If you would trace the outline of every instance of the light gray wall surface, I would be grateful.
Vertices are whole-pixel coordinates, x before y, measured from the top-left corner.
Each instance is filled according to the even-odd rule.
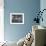
[[[45,26],[46,28],[46,10],[43,12],[42,18],[43,16],[43,21],[44,22],[40,21],[40,25]],[[43,11],[41,10],[46,9],[46,4],[46,0],[40,0],[40,10]]]

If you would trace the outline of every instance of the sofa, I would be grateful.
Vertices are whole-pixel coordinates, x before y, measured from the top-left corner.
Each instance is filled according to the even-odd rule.
[[[33,26],[32,27],[32,33],[34,36],[34,43],[33,41],[32,46],[46,46],[46,28],[42,27],[44,26],[35,25]]]

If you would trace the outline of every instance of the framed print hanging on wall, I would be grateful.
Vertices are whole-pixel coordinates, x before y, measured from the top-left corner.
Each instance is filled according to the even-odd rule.
[[[24,13],[10,13],[10,24],[24,24]]]

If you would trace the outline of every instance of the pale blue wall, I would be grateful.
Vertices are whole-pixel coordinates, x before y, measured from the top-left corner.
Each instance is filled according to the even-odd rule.
[[[5,38],[5,40],[12,41],[16,41],[25,36],[25,34],[27,34],[31,29],[32,25],[32,21],[35,16],[36,18],[36,16],[35,12],[39,11],[37,10],[40,9],[40,0],[4,0],[4,30],[5,34],[4,32]],[[15,24],[16,25],[11,25],[10,22],[10,14],[11,12],[15,12],[15,13],[19,12],[23,12],[24,14],[24,24],[17,25]]]
[[[42,17],[43,17],[43,21],[44,22],[40,21],[40,25],[45,26],[46,28],[46,11],[44,11]],[[43,11],[41,10],[46,9],[46,0],[41,0],[40,3],[40,10]]]

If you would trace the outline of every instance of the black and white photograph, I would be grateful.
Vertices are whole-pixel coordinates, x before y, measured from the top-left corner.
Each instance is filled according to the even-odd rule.
[[[24,13],[10,13],[10,24],[24,24]]]

